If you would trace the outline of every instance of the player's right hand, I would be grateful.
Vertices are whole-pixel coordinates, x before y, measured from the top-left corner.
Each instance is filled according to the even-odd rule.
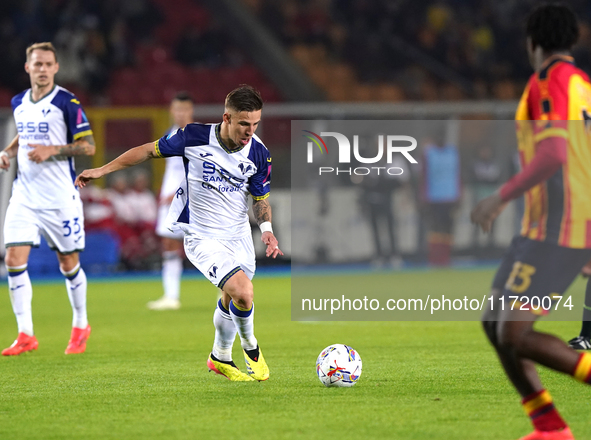
[[[507,203],[503,201],[498,193],[494,193],[494,194],[480,201],[472,211],[471,214],[471,219],[472,223],[479,225],[484,233],[490,232],[493,222],[507,205]]]
[[[0,152],[0,169],[4,170],[8,170],[10,166],[10,159],[8,155],[9,154],[4,151]]]
[[[88,182],[95,179],[102,178],[103,174],[100,170],[100,168],[91,169],[85,170],[78,176],[74,182],[75,186],[81,187],[85,187]]]
[[[266,256],[269,257],[275,258],[279,255],[283,256],[285,254],[278,248],[278,242],[276,238],[273,233],[269,231],[265,231],[261,236],[261,240],[266,246]]]

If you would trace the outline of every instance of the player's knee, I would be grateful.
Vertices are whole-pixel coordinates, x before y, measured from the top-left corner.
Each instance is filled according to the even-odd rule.
[[[242,289],[234,294],[232,298],[233,302],[239,307],[247,310],[252,307],[253,299],[253,292],[252,285],[246,286]]]
[[[228,280],[222,290],[233,299],[231,300],[239,307],[245,309],[250,309],[253,301],[253,287],[252,283],[244,273],[240,272]]]
[[[15,251],[10,246],[7,250],[4,260],[6,267],[19,267],[27,264],[28,255],[24,255]]]
[[[20,266],[15,258],[8,253],[7,254],[5,257],[5,265],[8,267],[15,267]]]
[[[61,270],[65,272],[69,272],[74,269],[77,265],[79,261],[78,254],[76,253],[66,255],[58,253],[58,257],[59,263]]]
[[[499,323],[496,336],[497,338],[497,347],[504,351],[510,352],[519,355],[523,350],[525,342],[526,331],[519,326],[515,325],[515,321],[509,321],[505,322]]]

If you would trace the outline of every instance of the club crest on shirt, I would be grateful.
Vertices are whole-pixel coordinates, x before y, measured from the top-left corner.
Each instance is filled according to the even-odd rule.
[[[241,162],[238,166],[238,167],[241,171],[243,175],[253,169],[253,166],[247,162]]]

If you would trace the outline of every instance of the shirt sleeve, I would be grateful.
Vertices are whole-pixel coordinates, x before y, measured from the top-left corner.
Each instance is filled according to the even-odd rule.
[[[164,136],[155,142],[155,146],[156,154],[161,157],[184,156],[184,152],[186,146],[187,136],[184,128],[172,132]]]
[[[263,148],[260,154],[258,155],[256,163],[257,167],[257,172],[250,178],[249,187],[249,191],[255,201],[264,200],[270,195],[270,186],[272,170],[272,159],[269,152],[266,148]]]
[[[536,185],[548,179],[556,173],[567,161],[567,140],[559,136],[554,137],[550,136],[542,140],[538,143],[536,153],[532,161],[520,172],[514,176],[500,188],[500,198],[504,201],[508,201],[520,196],[526,191]]]
[[[68,131],[74,141],[86,136],[93,134],[87,116],[83,109],[79,100],[71,94],[69,98],[65,103],[64,116]]]
[[[568,95],[570,76],[567,72],[549,72],[542,78],[537,79],[536,87],[537,93],[531,93],[528,95],[529,105],[532,110],[533,119],[542,120],[568,120],[568,107],[569,97]]]

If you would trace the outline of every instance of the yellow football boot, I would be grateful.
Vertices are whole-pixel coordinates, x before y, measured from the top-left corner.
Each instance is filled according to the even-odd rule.
[[[233,362],[230,364],[226,363],[213,359],[211,353],[207,361],[207,365],[209,369],[209,371],[213,371],[217,374],[221,375],[232,381],[245,382],[250,381],[254,381],[254,379],[248,375],[242,372],[235,366]]]
[[[257,347],[258,351],[258,355],[254,354],[252,358],[244,349],[243,351],[248,374],[254,379],[258,381],[266,381],[269,377],[269,369],[266,363],[261,350]],[[249,350],[250,352],[255,351],[253,350]]]

